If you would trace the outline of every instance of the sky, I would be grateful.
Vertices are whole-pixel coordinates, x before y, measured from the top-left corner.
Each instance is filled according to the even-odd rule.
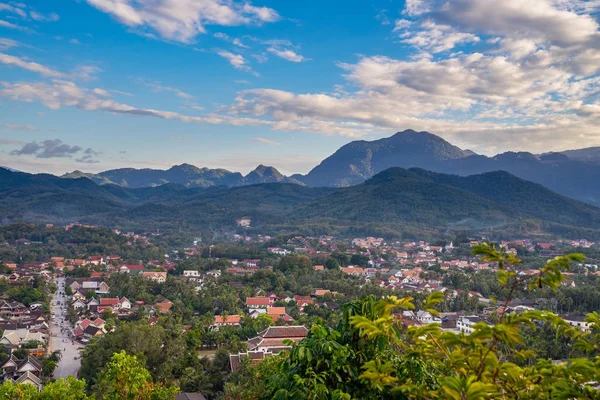
[[[408,0],[404,1],[310,0],[59,0],[0,2],[0,164],[28,172],[62,173],[75,170],[94,172],[124,167],[165,169],[184,162],[202,167],[223,168],[247,173],[259,164],[272,165],[285,174],[304,173],[351,140],[375,140],[405,129],[432,132],[459,146],[488,156],[506,151],[546,152],[600,145],[600,63],[599,0]]]

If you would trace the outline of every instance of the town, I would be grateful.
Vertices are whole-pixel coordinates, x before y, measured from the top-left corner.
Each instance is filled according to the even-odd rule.
[[[437,314],[422,308],[395,314],[398,323],[404,327],[436,323],[444,330],[471,333],[477,323],[494,324],[501,313],[546,310],[558,313],[566,323],[583,331],[590,330],[584,314],[600,306],[600,297],[586,289],[596,287],[599,275],[600,245],[584,239],[539,241],[525,238],[500,241],[499,245],[506,253],[524,260],[517,273],[521,277],[536,276],[547,259],[575,251],[587,254],[587,260],[574,266],[561,283],[559,297],[541,291],[532,297],[519,292],[505,303],[503,289],[495,283],[498,265],[473,255],[470,249],[487,241],[485,237],[457,236],[451,240],[427,241],[387,241],[383,238],[369,237],[341,239],[330,236],[309,237],[301,235],[263,236],[231,235],[227,241],[202,245],[201,240],[191,240],[188,246],[159,247],[153,242],[163,240],[160,234],[135,234],[76,224],[64,227],[24,225],[2,227],[0,292],[0,324],[2,349],[1,380],[32,384],[41,389],[46,381],[78,374],[93,382],[101,365],[95,344],[102,343],[104,336],[139,334],[147,329],[167,330],[177,323],[185,345],[180,351],[190,351],[197,355],[196,361],[182,361],[182,367],[200,365],[204,371],[217,370],[223,373],[208,385],[199,384],[200,377],[167,371],[183,391],[201,393],[209,399],[226,387],[228,375],[237,373],[247,362],[255,366],[259,361],[286,350],[306,337],[316,320],[335,326],[340,309],[349,301],[369,296],[409,295],[421,302],[432,293],[440,293],[443,298]]]

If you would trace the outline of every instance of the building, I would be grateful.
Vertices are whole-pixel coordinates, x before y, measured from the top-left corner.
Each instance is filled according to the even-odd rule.
[[[277,353],[283,350],[287,350],[292,347],[284,343],[285,341],[290,340],[296,343],[299,342],[307,336],[308,332],[307,327],[301,326],[272,326],[258,333],[258,335],[248,341],[249,349],[251,351],[261,351],[267,353]]]
[[[590,323],[586,322],[585,320],[586,316],[582,314],[580,315],[572,315],[566,314],[561,316],[561,318],[571,326],[574,327],[578,328],[585,332],[589,332],[590,330]]]
[[[155,306],[156,310],[160,313],[168,313],[173,305],[173,303],[166,298],[161,301],[156,303]]]
[[[266,308],[270,306],[271,304],[271,300],[267,297],[248,297],[246,300],[246,307],[250,309],[262,308]]]
[[[151,280],[158,283],[163,283],[165,282],[167,277],[167,273],[165,272],[143,272],[143,277]]]
[[[489,322],[478,316],[472,315],[470,316],[463,316],[459,317],[456,323],[456,327],[458,330],[467,334],[470,334],[475,331],[474,325],[481,322],[482,323],[492,326]]]
[[[40,362],[36,357],[31,355],[24,359],[20,360],[12,355],[2,364],[2,368],[4,380],[12,380],[18,383],[23,383],[35,385],[40,390],[42,386],[40,375],[41,377],[42,366]]]
[[[241,317],[240,315],[230,315],[226,316],[216,315],[214,321],[213,327],[216,328],[223,326],[229,326],[240,327]]]

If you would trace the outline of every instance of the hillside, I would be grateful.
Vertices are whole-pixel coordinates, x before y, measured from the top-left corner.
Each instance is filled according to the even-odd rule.
[[[169,184],[175,184],[191,188],[205,188],[217,186],[235,187],[263,183],[272,183],[276,182],[302,184],[301,182],[295,179],[286,177],[273,167],[261,165],[245,176],[237,172],[233,172],[223,169],[200,168],[189,164],[174,165],[167,170],[151,169],[140,169],[128,168],[109,170],[95,174],[76,171],[62,175],[63,178],[76,178],[87,177],[99,185],[112,184],[127,188],[139,188],[154,187]]]
[[[542,185],[556,192],[590,204],[600,205],[600,164],[596,165],[588,159],[582,162],[584,151],[564,154],[554,153],[539,156],[525,152],[507,152],[491,157],[476,154],[468,150],[463,150],[430,133],[407,130],[386,138],[373,141],[355,141],[345,145],[304,176],[294,174],[295,178],[311,186],[326,186],[343,187],[360,183],[380,172],[391,167],[411,168],[416,167],[432,171],[466,176],[499,170],[506,171],[516,176]]]
[[[70,179],[58,178],[51,175],[33,175],[0,170],[0,215],[6,223],[16,221],[68,223],[75,220],[124,229],[174,231],[235,230],[235,220],[243,216],[251,216],[254,229],[275,232],[302,229],[314,232],[330,232],[345,235],[355,232],[388,234],[392,236],[442,233],[451,230],[487,231],[500,230],[508,234],[524,229],[537,233],[546,232],[569,236],[600,237],[600,209],[557,194],[538,184],[523,180],[505,172],[494,172],[465,177],[430,172],[420,169],[391,168],[376,175],[362,184],[343,188],[316,188],[286,183],[273,183],[234,187],[187,188],[176,184],[134,189],[113,185],[97,185],[87,178]]]
[[[390,137],[372,141],[354,141],[342,147],[331,156],[327,158],[302,178],[303,182],[310,186],[329,186],[340,187],[353,185],[359,183],[388,168],[400,166],[405,168],[418,167],[433,170],[440,170],[444,166],[444,161],[464,158],[470,156],[472,152],[462,150],[439,137],[426,132],[417,132],[413,130],[405,130]]]
[[[565,155],[570,159],[592,164],[596,165],[600,165],[600,147],[592,147],[586,148],[572,150],[568,150],[559,152],[561,154]]]

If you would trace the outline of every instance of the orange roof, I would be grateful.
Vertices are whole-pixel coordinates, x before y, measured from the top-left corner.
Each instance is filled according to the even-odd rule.
[[[215,324],[234,323],[240,323],[241,319],[241,315],[230,315],[225,318],[224,316],[216,315],[215,318]]]
[[[286,310],[285,307],[268,307],[267,310],[267,314],[270,315],[281,315],[286,314]]]
[[[358,274],[362,274],[363,272],[363,268],[357,267],[342,267],[341,269],[344,273],[349,274],[357,273]]]
[[[107,306],[116,305],[119,303],[119,299],[117,298],[101,298],[100,301],[100,305],[103,306]]]
[[[261,305],[268,306],[270,303],[270,299],[266,297],[248,297],[246,300],[246,305]]]
[[[324,266],[322,265],[315,265],[314,268],[315,271],[322,271],[324,270]]]

